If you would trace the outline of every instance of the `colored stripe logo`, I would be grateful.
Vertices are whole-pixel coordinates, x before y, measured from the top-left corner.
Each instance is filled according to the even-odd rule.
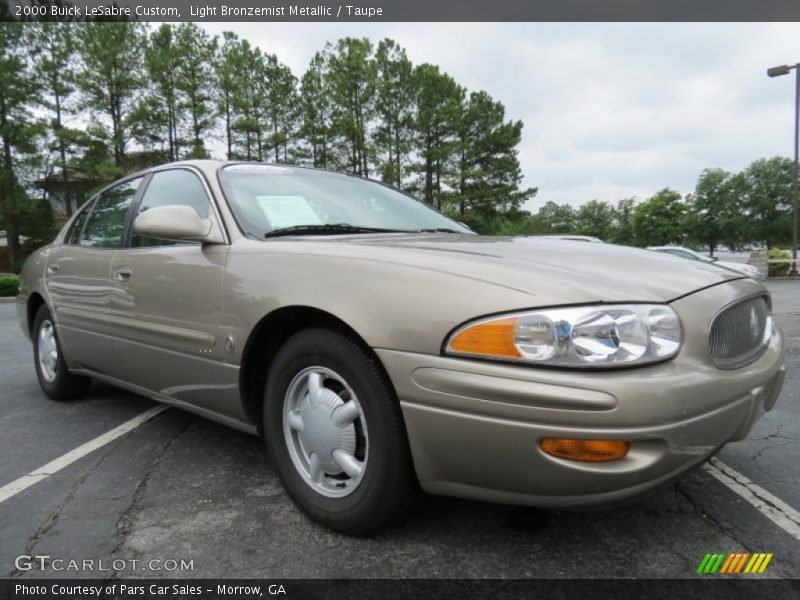
[[[752,553],[743,552],[730,554],[722,553],[710,553],[706,554],[695,572],[701,574],[757,574],[764,573],[773,556],[773,553]]]

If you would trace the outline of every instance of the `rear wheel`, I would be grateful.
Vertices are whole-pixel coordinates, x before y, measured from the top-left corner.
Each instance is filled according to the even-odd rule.
[[[282,482],[295,503],[314,520],[339,531],[352,534],[364,534],[388,525],[399,516],[407,505],[407,497],[416,488],[402,416],[393,388],[374,357],[345,333],[314,328],[298,333],[284,344],[271,366],[264,402],[264,429],[269,451]]]
[[[67,400],[81,396],[86,392],[90,384],[91,379],[70,373],[63,355],[51,313],[47,305],[42,305],[37,312],[34,322],[33,333],[34,359],[36,371],[40,386],[46,395],[53,400]]]

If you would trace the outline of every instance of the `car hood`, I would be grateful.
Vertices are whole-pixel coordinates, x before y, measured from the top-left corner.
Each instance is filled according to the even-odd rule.
[[[688,261],[650,251],[621,246],[554,239],[518,238],[446,234],[442,235],[425,234],[421,235],[368,235],[284,238],[262,242],[252,242],[263,249],[265,244],[279,243],[283,251],[317,254],[331,257],[378,261],[426,269],[472,279],[524,292],[537,297],[536,305],[596,302],[668,302],[700,289],[743,277],[740,273],[694,261]]]

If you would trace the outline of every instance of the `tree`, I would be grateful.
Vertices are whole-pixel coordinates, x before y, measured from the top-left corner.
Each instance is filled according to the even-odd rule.
[[[700,175],[694,193],[687,198],[686,230],[690,240],[708,247],[711,257],[720,243],[726,243],[730,246],[735,245],[742,232],[742,221],[743,199],[741,193],[740,179],[721,169],[706,169]]]
[[[633,208],[632,221],[634,232],[634,241],[637,246],[663,245],[683,242],[684,234],[682,225],[685,209],[680,192],[665,188]]]
[[[574,230],[578,234],[596,237],[605,240],[609,238],[614,224],[615,216],[615,210],[609,203],[598,200],[593,200],[579,207],[575,215]]]
[[[131,130],[137,124],[128,117],[131,110],[137,103],[145,83],[143,68],[142,51],[146,43],[143,25],[135,22],[121,21],[106,22],[87,22],[78,28],[79,51],[82,63],[77,79],[79,88],[83,91],[85,101],[92,112],[106,117],[110,123],[109,139],[116,165],[122,169],[126,167],[126,150],[131,137]]]
[[[329,159],[328,154],[331,142],[332,128],[332,107],[330,97],[325,86],[328,77],[327,70],[326,57],[321,52],[317,52],[312,59],[309,67],[302,77],[300,85],[301,90],[299,103],[301,124],[299,134],[310,146],[310,153],[313,166],[325,169],[328,165]]]
[[[219,92],[217,99],[219,112],[225,116],[225,136],[227,149],[226,156],[228,160],[233,158],[234,135],[233,128],[233,99],[237,92],[236,61],[236,52],[240,43],[238,36],[232,32],[227,31],[223,33],[223,43],[213,63],[216,79],[216,85]]]
[[[520,190],[519,185],[522,179],[516,148],[521,140],[522,121],[505,121],[505,109],[502,103],[494,101],[485,91],[471,93],[465,102],[463,109],[455,120],[455,166],[453,175],[447,183],[457,196],[457,213],[462,219],[469,213],[482,220],[492,220],[519,209],[523,202],[535,194],[535,189]]]
[[[287,66],[279,62],[275,55],[267,55],[263,58],[264,77],[263,81],[266,85],[262,98],[265,102],[266,127],[272,131],[268,137],[268,142],[272,149],[275,162],[281,162],[281,148],[283,152],[283,162],[288,162],[288,148],[290,139],[298,117],[296,79]]]
[[[51,133],[50,150],[58,153],[58,160],[54,166],[60,167],[63,186],[67,190],[69,179],[69,171],[68,156],[74,156],[77,145],[84,141],[85,135],[82,131],[64,126],[65,116],[75,110],[70,102],[75,90],[75,81],[76,77],[74,55],[76,44],[74,24],[62,22],[45,21],[35,25],[35,75],[41,86],[40,104],[52,114],[49,129]],[[73,198],[65,193],[65,206],[67,217],[71,216],[73,209]]]
[[[31,42],[24,24],[0,22],[0,120],[0,142],[2,146],[2,156],[0,160],[0,211],[8,245],[8,269],[14,272],[20,252],[20,221],[27,208],[28,200],[23,181],[19,175],[36,159],[37,150],[36,141],[43,131],[42,125],[32,114],[32,104],[40,92],[35,83],[28,58]]]
[[[203,137],[214,127],[212,100],[213,62],[217,49],[217,37],[211,37],[194,23],[182,23],[175,32],[175,47],[180,60],[178,61],[176,87],[183,93],[188,114],[191,142],[187,158],[208,158],[209,154]]]
[[[327,78],[326,85],[333,104],[332,127],[334,133],[345,141],[348,157],[348,167],[352,173],[369,177],[370,171],[370,149],[367,142],[367,130],[374,108],[376,69],[372,54],[373,50],[371,42],[367,38],[359,39],[349,37],[340,39],[334,47],[326,47],[327,62]]]
[[[537,215],[544,229],[543,233],[556,234],[567,234],[572,232],[574,228],[575,218],[575,212],[570,204],[559,205],[552,201],[547,201],[539,210]]]
[[[769,159],[760,159],[753,162],[744,172],[744,185],[746,192],[744,204],[749,218],[746,233],[748,240],[763,242],[769,248],[788,242],[791,238],[791,210],[793,199],[793,164],[790,159],[782,157],[774,157]]]
[[[406,159],[412,147],[415,90],[413,65],[407,57],[405,50],[394,41],[387,38],[379,43],[375,57],[377,81],[377,90],[375,104],[377,123],[374,138],[378,156],[378,167],[382,180],[401,188]]]
[[[182,59],[176,46],[175,29],[169,24],[164,23],[150,35],[145,48],[145,64],[152,91],[144,97],[138,107],[134,122],[139,125],[137,138],[147,146],[165,142],[169,161],[177,161],[181,156],[181,147],[185,144],[179,137],[179,129],[183,121],[184,105],[177,85],[179,70]]]
[[[618,200],[614,214],[608,241],[622,245],[632,245],[634,242],[634,232],[632,220],[632,215],[635,204],[635,198],[627,198]]]
[[[439,67],[425,63],[416,67],[414,72],[417,94],[416,100],[417,108],[414,124],[416,148],[421,161],[412,167],[419,177],[413,189],[419,193],[426,203],[441,208],[442,181],[453,166],[452,162],[456,139],[457,122],[461,114],[465,91],[451,76],[440,72]]]

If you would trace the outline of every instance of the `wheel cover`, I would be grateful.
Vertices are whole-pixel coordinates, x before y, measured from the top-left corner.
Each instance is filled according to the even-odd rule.
[[[337,373],[325,367],[315,366],[301,370],[289,384],[283,403],[283,428],[285,439],[293,465],[305,483],[318,493],[327,497],[343,497],[352,493],[362,481],[366,470],[368,454],[368,437],[366,423],[360,403],[350,385]]]
[[[55,334],[54,326],[50,320],[44,319],[40,325],[38,335],[38,358],[41,376],[50,384],[56,379],[56,375],[58,364],[58,349]]]

